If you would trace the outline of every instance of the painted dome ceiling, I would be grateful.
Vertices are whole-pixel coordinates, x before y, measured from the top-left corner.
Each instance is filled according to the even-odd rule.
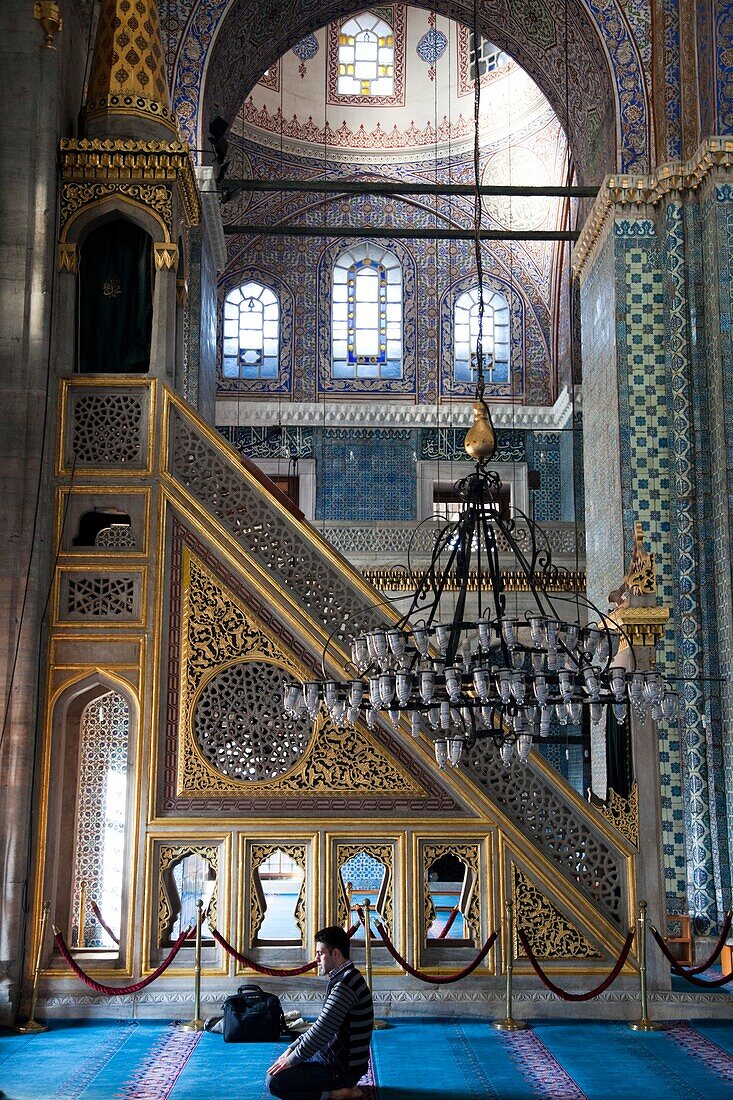
[[[302,39],[267,71],[243,103],[231,129],[247,142],[291,154],[363,165],[379,165],[380,174],[389,174],[389,164],[423,163],[423,169],[438,158],[459,161],[472,152],[474,100],[472,35],[467,27],[422,9],[393,3],[332,24]],[[482,72],[480,126],[485,182],[543,184],[560,181],[564,173],[565,140],[557,119],[542,91],[513,60],[488,41],[482,39],[478,61]],[[495,164],[484,160],[493,152]]]

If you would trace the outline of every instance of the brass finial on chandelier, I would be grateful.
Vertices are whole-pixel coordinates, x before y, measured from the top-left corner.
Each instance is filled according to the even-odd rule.
[[[472,406],[473,410],[474,422],[467,432],[464,442],[464,449],[468,455],[476,461],[485,461],[491,459],[496,452],[497,440],[491,417],[489,408],[484,400],[478,400]]]

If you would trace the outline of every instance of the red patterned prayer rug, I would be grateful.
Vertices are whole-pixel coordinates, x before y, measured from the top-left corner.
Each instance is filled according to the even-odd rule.
[[[359,1080],[358,1087],[362,1089],[363,1096],[362,1100],[378,1100],[378,1093],[375,1078],[373,1058],[371,1050],[370,1051],[369,1067],[366,1074]]]
[[[500,1032],[500,1037],[525,1080],[532,1085],[535,1096],[543,1098],[554,1098],[561,1097],[565,1100],[587,1100],[586,1095],[564,1069],[533,1030],[511,1032]]]
[[[128,1080],[117,1095],[122,1100],[167,1100],[197,1045],[205,1032],[191,1032],[183,1030],[172,1023],[136,1069],[133,1077]]]
[[[733,1055],[696,1030],[685,1024],[677,1024],[666,1029],[666,1034],[687,1053],[700,1060],[708,1070],[724,1080],[733,1084]]]

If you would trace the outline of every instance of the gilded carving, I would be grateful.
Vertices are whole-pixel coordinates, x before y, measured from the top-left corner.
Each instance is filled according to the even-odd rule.
[[[83,208],[107,198],[120,195],[154,212],[162,221],[169,235],[172,231],[172,204],[171,187],[161,184],[142,184],[86,183],[67,181],[62,185],[61,202],[61,232],[63,236],[67,224],[72,217]]]
[[[284,673],[296,677],[300,675],[276,640],[242,609],[234,598],[204,565],[186,550],[184,557],[183,638],[181,676],[181,709],[179,720],[178,790],[180,794],[229,793],[242,790],[243,782],[220,774],[205,760],[195,741],[193,730],[193,713],[199,689],[211,680],[213,674],[237,660],[265,660],[282,667]],[[329,718],[323,716],[317,720],[311,745],[299,762],[285,774],[265,781],[268,792],[311,795],[325,792],[374,791],[417,793],[421,790],[408,774],[399,769],[383,750],[377,747],[363,730],[336,727]]]
[[[387,931],[391,936],[394,923],[394,898],[393,893],[394,871],[394,847],[390,842],[383,843],[364,842],[360,843],[336,843],[335,858],[339,880],[337,895],[337,923],[344,927],[347,922],[351,924],[356,918],[354,914],[346,912],[348,905],[346,891],[341,872],[342,867],[355,856],[364,853],[381,863],[385,870],[385,877],[380,888],[379,896],[369,900],[377,907]]]
[[[304,873],[294,912],[294,917],[300,933],[301,946],[305,944],[306,930],[306,886],[307,864],[307,845],[300,843],[254,843],[250,849],[250,888],[249,892],[250,922],[249,941],[251,947],[255,947],[258,934],[265,917],[265,906],[264,895],[258,873],[260,865],[277,851],[281,851],[291,858]]]
[[[167,270],[175,270],[178,263],[178,248],[176,245],[164,242],[154,242],[153,247],[154,262],[156,271]]]
[[[65,139],[60,142],[61,174],[65,182],[89,183],[93,182],[116,183],[177,184],[182,206],[188,225],[200,224],[200,200],[191,158],[187,146],[179,141],[158,141],[140,142],[127,139]]]
[[[168,878],[174,866],[187,856],[198,855],[206,859],[213,869],[215,876],[214,888],[206,912],[206,918],[211,926],[216,926],[217,918],[219,845],[184,844],[162,844],[159,850],[158,869],[158,882],[157,947],[164,947],[168,941],[170,930],[177,916],[169,891]]]
[[[645,548],[643,538],[643,527],[641,522],[637,520],[634,524],[634,545],[630,560],[629,567],[620,587],[609,594],[609,601],[614,603],[618,606],[623,606],[627,603],[630,596],[653,595],[657,592],[656,573],[654,555]]]
[[[610,787],[606,801],[594,800],[593,803],[609,822],[633,845],[638,849],[639,843],[638,796],[637,785],[635,783],[628,798],[624,798]]]
[[[429,880],[430,869],[437,860],[446,855],[450,855],[459,859],[467,868],[470,880],[470,884],[461,909],[466,930],[465,939],[472,938],[478,942],[481,934],[480,898],[481,894],[480,873],[480,849],[477,843],[446,842],[444,843],[427,843],[422,846],[424,932],[427,942],[427,932],[437,917],[430,889]]]
[[[381,591],[413,591],[423,575],[419,570],[407,573],[403,567],[373,569],[368,568],[361,571],[365,580]],[[586,572],[566,570],[561,572],[548,583],[547,592],[567,592],[586,591]],[[519,570],[502,570],[501,575],[505,591],[510,592],[525,592],[530,591],[526,576]],[[478,591],[478,572],[473,570],[469,572],[468,592]],[[460,586],[454,571],[449,574],[446,585],[446,591],[456,591]],[[491,579],[488,573],[482,573],[482,585],[490,587]]]
[[[60,243],[58,247],[58,272],[78,273],[78,245],[75,243]]]
[[[522,928],[536,957],[544,959],[570,959],[601,958],[602,956],[571,923],[566,916],[547,899],[538,888],[516,865],[512,864],[512,892],[515,916],[514,945],[514,959],[523,957],[516,932],[517,928]]]

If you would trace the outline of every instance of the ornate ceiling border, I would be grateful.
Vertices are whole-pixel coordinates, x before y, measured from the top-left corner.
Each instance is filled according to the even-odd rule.
[[[272,400],[252,399],[236,394],[230,396],[219,394],[217,398],[216,424],[223,427],[245,425],[249,427],[270,426],[316,427],[423,428],[447,427],[468,428],[473,421],[472,406],[469,402],[447,401],[437,406],[433,404],[416,404],[408,401],[355,399],[339,400],[330,395],[327,401],[279,403]],[[532,429],[547,431],[562,430],[572,424],[573,416],[581,410],[581,391],[577,387],[572,394],[565,387],[551,407],[490,403],[493,423],[497,428]]]

